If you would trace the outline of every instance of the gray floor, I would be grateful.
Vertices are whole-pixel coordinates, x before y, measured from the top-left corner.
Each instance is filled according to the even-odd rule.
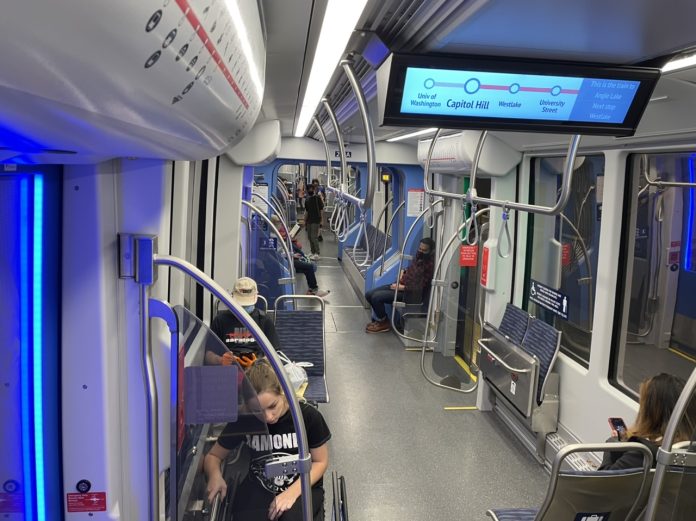
[[[431,385],[419,374],[420,352],[406,352],[394,333],[366,334],[363,330],[369,318],[367,310],[362,309],[336,258],[336,245],[326,233],[317,274],[320,288],[332,290],[326,301],[328,380],[331,402],[320,407],[332,431],[330,470],[335,470],[346,477],[350,521],[445,521],[486,519],[485,510],[492,507],[533,507],[541,504],[548,482],[547,474],[496,418],[493,414],[474,411],[446,411],[443,407],[474,405],[476,397],[440,390]],[[331,503],[330,479],[326,479],[327,510]],[[298,284],[298,293],[304,286]]]

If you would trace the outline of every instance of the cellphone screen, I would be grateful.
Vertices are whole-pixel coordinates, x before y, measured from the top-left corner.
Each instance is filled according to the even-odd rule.
[[[611,427],[612,431],[616,433],[620,439],[625,434],[627,430],[625,423],[622,418],[609,418],[608,420]]]

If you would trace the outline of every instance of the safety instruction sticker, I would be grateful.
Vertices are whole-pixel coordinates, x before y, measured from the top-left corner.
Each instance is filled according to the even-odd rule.
[[[574,521],[608,521],[609,519],[610,512],[603,512],[601,513],[578,513],[574,519]]]
[[[478,254],[478,245],[460,245],[460,267],[473,267],[477,266]]]
[[[416,217],[424,210],[425,193],[423,189],[408,189],[407,208],[407,217]]]
[[[568,309],[569,303],[568,296],[555,289],[531,279],[529,290],[529,299],[542,307],[549,310],[564,319],[568,320]]]
[[[67,493],[66,496],[68,512],[91,512],[106,511],[106,492],[90,492],[88,493]]]
[[[24,495],[19,492],[0,492],[0,513],[17,513],[24,512]]]

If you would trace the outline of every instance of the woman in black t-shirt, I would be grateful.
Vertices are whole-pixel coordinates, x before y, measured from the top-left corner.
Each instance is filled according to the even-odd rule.
[[[269,479],[264,476],[264,466],[269,459],[280,456],[296,455],[298,451],[294,426],[286,397],[282,391],[278,378],[267,361],[259,360],[246,370],[247,379],[256,392],[269,432],[240,435],[240,427],[236,424],[228,424],[204,460],[204,468],[208,481],[208,498],[212,501],[218,492],[224,498],[227,492],[227,485],[222,475],[221,464],[231,450],[237,447],[244,439],[252,452],[251,462],[248,475],[236,490],[232,508],[235,521],[264,521],[268,519],[284,521],[302,521],[301,490],[299,475],[290,475]],[[313,515],[315,519],[323,519],[324,509],[323,475],[328,467],[328,444],[331,434],[323,416],[313,407],[305,403],[300,403],[312,462],[310,473],[312,492]]]

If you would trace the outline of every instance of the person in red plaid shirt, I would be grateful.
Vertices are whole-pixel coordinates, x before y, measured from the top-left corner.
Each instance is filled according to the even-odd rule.
[[[369,291],[365,294],[365,298],[372,308],[374,321],[366,326],[366,333],[377,333],[391,330],[391,324],[385,308],[385,304],[391,304],[396,293],[398,300],[413,303],[421,302],[426,292],[430,287],[434,269],[434,258],[435,242],[429,238],[425,238],[420,241],[416,258],[407,269],[403,271],[399,279],[397,292],[397,283],[380,286]]]

